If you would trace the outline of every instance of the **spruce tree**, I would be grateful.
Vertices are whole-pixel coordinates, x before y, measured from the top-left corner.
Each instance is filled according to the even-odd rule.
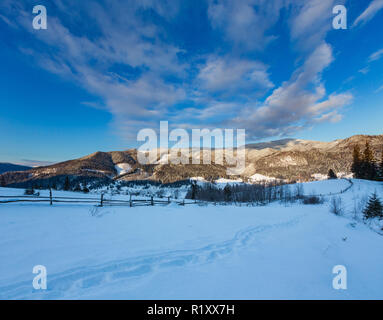
[[[379,170],[380,180],[383,180],[383,151],[382,149],[381,160],[379,167]]]
[[[197,187],[197,182],[195,181],[193,181],[191,187],[191,199],[194,200],[196,199]]]
[[[333,170],[334,169],[329,169],[328,175],[328,179],[337,179],[337,176]]]
[[[70,182],[68,176],[66,176],[64,184],[64,188],[62,188],[66,191],[69,191],[70,189]]]
[[[6,184],[5,181],[4,177],[1,175],[0,176],[0,187],[5,187]]]
[[[232,193],[231,189],[229,185],[230,184],[227,184],[224,189],[223,192],[224,190],[224,200],[227,201],[231,201]]]
[[[374,218],[376,217],[383,218],[383,206],[376,193],[373,193],[368,202],[366,207],[363,212],[365,220],[366,219]]]
[[[361,170],[362,164],[362,159],[359,146],[357,145],[355,145],[353,151],[353,161],[352,165],[351,170],[354,175],[354,177],[358,179],[362,178],[362,174]]]
[[[363,156],[362,169],[362,177],[365,179],[369,180],[373,180],[377,178],[377,169],[374,156],[372,150],[371,150],[369,142],[367,140]]]

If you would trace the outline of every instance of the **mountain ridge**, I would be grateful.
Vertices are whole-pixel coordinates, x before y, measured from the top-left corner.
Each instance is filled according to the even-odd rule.
[[[355,135],[347,138],[326,142],[297,139],[285,139],[262,143],[250,144],[246,146],[246,166],[244,171],[239,177],[227,176],[226,170],[228,166],[225,162],[223,165],[213,163],[208,165],[198,164],[164,164],[163,160],[168,150],[158,149],[157,163],[149,165],[142,165],[137,161],[137,149],[130,149],[123,151],[114,151],[106,152],[98,151],[80,158],[18,172],[8,172],[0,175],[0,183],[4,186],[17,186],[21,187],[35,183],[47,184],[54,180],[61,184],[65,176],[85,180],[152,180],[162,182],[173,182],[194,177],[202,177],[208,180],[212,180],[220,178],[239,178],[248,181],[252,175],[257,174],[292,181],[307,181],[312,180],[314,174],[326,175],[330,168],[337,172],[350,173],[352,158],[352,151],[355,145],[359,145],[362,151],[366,142],[369,142],[375,155],[379,160],[383,149],[383,135]],[[217,150],[212,150],[212,159],[214,159]]]
[[[23,171],[28,170],[33,168],[29,166],[20,165],[6,162],[5,162],[0,162],[0,174],[1,174],[12,171]]]

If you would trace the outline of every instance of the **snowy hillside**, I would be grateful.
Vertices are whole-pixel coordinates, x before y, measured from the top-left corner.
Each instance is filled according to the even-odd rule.
[[[354,180],[351,185],[347,180],[327,180],[302,184],[305,195],[322,194],[326,202],[318,205],[304,205],[299,202],[289,204],[275,203],[266,206],[204,205],[193,204],[186,206],[171,204],[167,206],[117,207],[97,208],[91,205],[34,203],[0,204],[0,299],[91,299],[95,298],[118,299],[345,299],[383,299],[383,238],[382,234],[383,221],[375,220],[366,225],[362,220],[362,210],[370,194],[375,191],[383,200],[383,183]],[[348,290],[335,290],[332,286],[334,275],[331,270],[337,265],[345,265],[348,273]],[[34,290],[32,286],[33,275],[32,268],[36,265],[44,265],[47,269],[47,290]],[[342,216],[337,216],[331,213],[329,208],[332,197],[340,197],[342,205]],[[0,195],[21,195],[24,190],[0,188]],[[73,196],[73,193],[54,192],[62,196]],[[128,197],[122,194],[113,197]]]

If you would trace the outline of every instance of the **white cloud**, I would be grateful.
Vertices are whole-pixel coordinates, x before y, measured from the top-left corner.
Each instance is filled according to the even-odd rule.
[[[333,112],[325,113],[318,117],[313,119],[314,124],[315,123],[319,123],[326,122],[334,123],[338,122],[342,120],[342,115],[338,114],[337,111],[331,111]]]
[[[370,4],[361,15],[357,17],[357,18],[353,24],[353,28],[354,27],[360,24],[364,24],[373,18],[383,7],[383,0],[373,0]]]
[[[332,8],[337,4],[344,4],[346,0],[240,0],[209,0],[208,15],[212,26],[223,33],[224,37],[238,48],[245,50],[262,50],[272,41],[279,37],[272,33],[272,29],[280,18],[281,9],[285,9],[285,13],[289,13],[289,21],[291,37],[294,41],[298,41],[302,48],[307,49],[315,47],[324,40],[326,34],[332,27]]]
[[[298,43],[299,47],[302,49],[310,51],[325,39],[326,33],[332,29],[332,18],[333,20],[332,10],[335,4],[343,4],[344,0],[339,1],[337,0],[311,0],[309,1],[292,1],[291,5],[294,5],[293,13],[290,19],[291,31],[291,38]]]
[[[209,0],[208,15],[213,27],[219,30],[222,30],[225,38],[239,48],[243,49],[262,50],[271,41],[276,37],[272,35],[266,35],[266,32],[278,21],[280,10],[284,7],[285,0],[276,0],[272,1],[266,0],[220,0],[222,1]]]
[[[367,61],[367,66],[363,67],[362,69],[358,70],[358,72],[363,74],[364,75],[368,74],[370,71],[370,66],[371,62],[373,62],[379,60],[383,55],[383,49],[381,49],[377,51],[370,55]]]
[[[326,93],[323,85],[321,82],[321,75],[323,71],[333,60],[331,47],[327,44],[323,43],[309,56],[302,67],[295,72],[290,80],[284,83],[271,94],[260,107],[254,106],[249,106],[242,115],[235,118],[232,123],[247,128],[251,138],[260,138],[269,136],[290,134],[305,127],[309,124],[317,122],[340,120],[340,116],[334,110],[350,103],[353,98],[351,94],[333,94],[326,98]]]
[[[370,71],[369,66],[363,68],[359,70],[358,71],[358,72],[364,74],[364,75],[368,73]]]
[[[367,60],[370,62],[378,60],[383,56],[383,49],[381,49],[377,51],[370,55],[369,59]]]
[[[227,57],[211,57],[200,70],[197,78],[200,80],[203,88],[212,91],[230,91],[232,92],[238,90],[245,91],[259,89],[268,89],[274,86],[272,82],[270,81],[266,66],[261,62],[242,59],[238,59]]]
[[[225,102],[214,100],[209,102],[207,107],[201,109],[193,108],[188,108],[184,110],[179,116],[173,117],[174,120],[181,120],[185,118],[195,118],[202,121],[211,119],[217,119],[218,116],[222,114],[226,116],[234,116],[240,112],[241,106],[240,104],[233,102]],[[214,122],[217,123],[217,120]]]

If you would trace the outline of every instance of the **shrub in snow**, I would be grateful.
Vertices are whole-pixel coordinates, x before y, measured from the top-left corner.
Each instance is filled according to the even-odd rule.
[[[379,218],[383,218],[383,206],[379,198],[378,198],[376,193],[374,193],[370,198],[364,210],[363,209],[364,218],[367,219],[378,217]]]
[[[313,195],[311,196],[304,197],[303,202],[303,204],[307,205],[311,205],[322,204],[323,202],[323,198]]]
[[[34,195],[35,193],[35,192],[33,188],[34,187],[26,189],[25,188],[24,194],[27,195]]]

